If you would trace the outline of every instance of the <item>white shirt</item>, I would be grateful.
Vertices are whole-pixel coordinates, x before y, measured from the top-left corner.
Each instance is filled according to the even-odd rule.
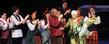
[[[1,18],[0,19],[0,25],[2,28],[2,30],[6,30],[8,26],[7,22],[5,22],[7,21]]]
[[[101,23],[100,16],[97,16],[94,23],[96,25]]]
[[[12,38],[16,38],[23,37],[22,30],[20,29],[16,29],[18,30],[13,30],[12,34]],[[13,28],[13,25],[19,25],[20,22],[18,21],[17,20],[13,14],[10,18],[10,26],[9,24],[10,28]],[[22,22],[23,19],[21,15],[19,15],[19,16]]]
[[[30,20],[27,20],[27,26],[29,27],[30,31],[34,31],[35,29],[35,25],[30,22]]]
[[[41,20],[41,25],[43,29],[48,29],[46,28],[50,25],[48,24],[45,25],[45,21],[43,20]]]
[[[86,22],[90,19],[86,16],[84,19],[84,22],[82,27],[82,31],[80,32],[80,36],[82,36],[84,34],[88,35],[89,33],[91,35],[88,30],[87,27],[88,29],[88,23],[90,22]],[[95,19],[94,24],[96,25],[101,23],[100,16],[97,16]]]

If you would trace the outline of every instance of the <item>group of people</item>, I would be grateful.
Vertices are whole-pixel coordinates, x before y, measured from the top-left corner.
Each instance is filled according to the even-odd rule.
[[[8,37],[9,39],[9,35],[10,36],[12,44],[22,44],[23,36],[24,36],[22,31],[24,30],[22,28],[24,24],[27,24],[27,27],[25,28],[29,28],[26,30],[28,30],[26,34],[25,40],[26,42],[26,44],[87,44],[86,42],[86,38],[92,34],[92,31],[96,29],[96,25],[99,24],[100,24],[100,16],[96,16],[95,14],[96,10],[95,12],[95,7],[93,5],[89,7],[88,15],[84,17],[84,16],[81,15],[81,9],[79,8],[76,10],[71,10],[71,9],[67,7],[67,2],[64,2],[62,6],[64,7],[62,9],[58,8],[53,8],[50,10],[47,9],[43,14],[42,20],[41,18],[40,20],[36,17],[37,15],[37,11],[35,10],[31,12],[32,13],[26,15],[24,19],[19,13],[19,9],[18,7],[14,7],[12,8],[13,12],[13,16],[12,14],[11,16],[7,18],[7,13],[5,12],[2,13],[0,17],[0,42],[1,42],[0,44],[7,44],[9,40]],[[9,32],[10,29],[10,34]]]

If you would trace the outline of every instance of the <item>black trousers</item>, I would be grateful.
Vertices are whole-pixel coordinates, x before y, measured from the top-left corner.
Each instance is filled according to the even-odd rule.
[[[12,44],[22,44],[22,37],[18,38],[12,38]]]
[[[8,39],[1,39],[1,43],[0,44],[7,44],[8,43]]]

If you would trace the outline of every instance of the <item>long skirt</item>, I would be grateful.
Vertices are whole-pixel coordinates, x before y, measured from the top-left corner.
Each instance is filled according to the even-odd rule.
[[[5,30],[7,31],[1,31],[0,42],[0,44],[7,44],[9,40],[9,30]]]
[[[57,36],[59,37],[51,37],[51,44],[63,44],[63,37],[61,36]]]
[[[42,39],[42,44],[50,44],[50,35],[49,31],[45,31],[41,33]]]
[[[34,32],[33,32],[29,30],[27,33],[26,38],[26,44],[35,44],[35,40],[34,37],[35,36]]]
[[[39,35],[35,35],[34,37],[35,41],[35,44],[42,44],[41,35],[37,34]]]
[[[86,44],[86,38],[89,33],[90,32],[86,29],[82,29],[79,33],[79,36],[80,44]]]
[[[74,38],[70,37],[71,39],[70,40],[71,44],[80,44],[79,40],[79,36],[77,34],[76,36],[72,37]]]

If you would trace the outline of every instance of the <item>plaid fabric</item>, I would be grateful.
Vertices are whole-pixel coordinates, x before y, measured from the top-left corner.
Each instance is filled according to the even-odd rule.
[[[86,44],[98,44],[98,32],[95,30],[90,32],[92,32],[92,35],[89,35],[87,39],[86,37]]]

